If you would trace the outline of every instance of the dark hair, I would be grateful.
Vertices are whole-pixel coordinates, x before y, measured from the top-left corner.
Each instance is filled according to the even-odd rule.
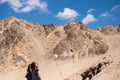
[[[27,72],[30,73],[34,68],[35,70],[35,66],[36,62],[32,62],[32,63],[28,65]]]
[[[32,62],[31,65],[31,69],[35,69],[35,66],[36,62]]]
[[[28,73],[32,72],[31,71],[31,64],[29,64],[27,70]]]

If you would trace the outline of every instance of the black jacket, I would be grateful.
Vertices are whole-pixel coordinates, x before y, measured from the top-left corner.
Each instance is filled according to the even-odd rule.
[[[38,72],[39,70],[38,69],[34,70],[36,69],[32,70],[32,71],[27,73],[26,76],[27,80],[41,80],[41,79]]]

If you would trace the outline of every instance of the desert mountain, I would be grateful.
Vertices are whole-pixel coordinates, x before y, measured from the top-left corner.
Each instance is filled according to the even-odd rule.
[[[119,68],[118,70],[120,70],[120,60],[119,59],[120,55],[118,55],[120,47],[120,26],[106,26],[96,29],[98,30],[93,30],[88,27],[85,25],[79,22],[73,22],[66,24],[63,26],[58,26],[51,24],[43,25],[35,23],[31,23],[24,20],[13,17],[10,17],[0,21],[0,67],[1,71],[11,70],[14,67],[15,70],[20,69],[25,69],[28,64],[32,61],[36,61],[40,63],[44,61],[51,60],[55,61],[59,60],[65,62],[68,60],[79,64],[79,61],[84,58],[84,59],[92,56],[93,57],[95,58],[100,57],[100,59],[98,58],[97,62],[92,63],[92,64],[81,71],[77,71],[66,76],[63,75],[65,80],[86,80],[89,78],[90,80],[92,79],[96,80],[99,79],[95,76],[99,74],[100,76],[106,72],[101,70],[103,69],[110,72],[109,67]],[[115,76],[116,76],[120,75],[116,72]],[[114,56],[113,52],[116,51]],[[111,60],[112,58],[116,58],[115,59]],[[49,79],[52,80],[56,80],[54,79]],[[98,80],[102,80],[104,79],[100,79]],[[108,69],[104,68],[107,67]],[[48,79],[43,79],[46,80]],[[62,79],[57,79],[60,80]]]

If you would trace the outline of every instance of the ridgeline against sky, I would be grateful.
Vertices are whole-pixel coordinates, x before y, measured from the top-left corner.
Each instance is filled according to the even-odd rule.
[[[120,0],[51,0],[53,1],[49,0],[0,0],[0,20],[1,20],[7,17],[12,16],[13,16],[27,20],[31,22],[36,22],[42,24],[47,24],[52,23],[58,25],[63,25],[69,22],[73,21],[77,22],[81,22],[89,26],[93,29],[95,29],[101,26],[108,25],[119,25],[120,23]]]

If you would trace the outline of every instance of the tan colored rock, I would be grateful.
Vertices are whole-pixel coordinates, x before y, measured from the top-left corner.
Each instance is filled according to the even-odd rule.
[[[10,17],[0,21],[0,73],[0,80],[8,80],[9,78],[12,80],[17,80],[12,78],[9,76],[19,72],[16,71],[18,70],[26,70],[28,64],[34,61],[38,62],[40,65],[41,77],[42,75],[43,80],[83,80],[84,75],[85,76],[85,80],[89,79],[93,80],[119,80],[119,72],[120,58],[119,54],[120,50],[120,34],[119,36],[120,30],[120,26],[108,26],[100,28],[96,30],[92,30],[88,27],[85,25],[79,22],[72,22],[67,24],[63,26],[56,26],[52,24],[42,25],[35,23],[30,23],[24,20],[13,17]],[[25,79],[18,75],[24,76],[23,72],[20,71],[20,75],[15,74],[16,78],[20,77],[21,80]],[[5,70],[6,71],[10,71],[10,73],[6,74]],[[2,78],[2,77],[5,73],[6,78]],[[114,76],[113,77],[109,76],[109,74]],[[103,77],[106,77],[106,79],[103,79]]]

